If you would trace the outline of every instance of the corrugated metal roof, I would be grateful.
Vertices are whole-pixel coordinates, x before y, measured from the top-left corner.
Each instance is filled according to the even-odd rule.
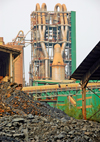
[[[87,56],[78,67],[70,77],[70,79],[73,78],[78,80],[82,80],[82,78],[93,65],[94,64],[99,60],[100,60],[100,40],[98,43]],[[89,80],[100,80],[100,67],[90,76]]]

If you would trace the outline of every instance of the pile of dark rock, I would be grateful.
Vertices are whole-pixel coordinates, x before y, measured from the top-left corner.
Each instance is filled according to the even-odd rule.
[[[73,118],[70,117],[62,111],[56,108],[51,108],[48,104],[39,102],[40,101],[35,101],[25,93],[16,87],[20,87],[15,83],[11,84],[10,82],[1,82],[0,85],[0,142],[88,142],[86,141],[93,142],[99,142],[100,140],[100,123],[96,122],[89,121],[83,120],[77,120]]]
[[[17,114],[19,115],[26,116],[28,114],[43,116],[50,116],[56,118],[54,117],[59,118],[66,117],[66,119],[70,119],[71,118],[62,111],[56,108],[50,107],[51,106],[46,103],[43,103],[38,101],[34,101],[32,97],[25,93],[23,91],[17,90],[15,82],[14,84],[12,84],[9,82],[1,82],[0,87],[0,116],[9,116]]]
[[[72,118],[69,120],[68,120],[65,118],[64,117],[60,119],[56,118],[39,116],[37,115],[33,116],[32,114],[28,114],[27,116],[22,116],[16,115],[7,117],[7,116],[0,118],[0,141],[5,142],[3,141],[24,142],[22,141],[27,142],[99,142],[100,140],[100,123],[90,121],[82,120],[76,120]]]

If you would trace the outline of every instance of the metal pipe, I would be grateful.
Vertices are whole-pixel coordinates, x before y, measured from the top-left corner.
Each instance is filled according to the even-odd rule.
[[[31,91],[29,92],[34,91],[32,92],[38,91],[42,91],[43,93],[44,90],[49,91],[53,90],[53,89],[57,91],[57,90],[61,89],[60,90],[66,89],[64,90],[79,90],[77,91],[81,90],[81,87],[79,83],[70,83],[66,84],[62,84],[50,85],[36,86],[32,86],[24,87],[21,89],[24,91]],[[96,88],[100,88],[100,83],[88,83],[87,87],[88,86],[89,87]],[[80,92],[79,96],[81,94]],[[76,93],[78,96],[77,92]],[[96,91],[95,93],[97,93]],[[72,95],[71,93],[70,95]]]
[[[47,11],[47,7],[45,3],[42,4],[42,9],[40,10],[45,11]],[[45,17],[45,13],[43,12],[42,15],[42,22],[44,25],[46,20]],[[43,31],[45,34],[45,24],[43,27]]]
[[[13,43],[14,42],[17,40],[18,36],[18,34],[19,36],[21,32],[24,37],[24,32],[21,30],[20,30],[17,35],[15,39],[13,39]]]
[[[60,9],[61,32],[62,32],[63,40],[65,42],[62,44],[62,47],[61,47],[61,54],[63,58],[63,54],[66,46],[67,32],[68,31],[67,9],[65,4],[61,5],[60,3],[58,3],[55,6],[54,11],[57,12],[57,9],[59,7]],[[57,18],[57,13],[56,13],[56,18]],[[65,25],[65,29],[64,29],[64,25]],[[61,12],[64,12],[64,13],[61,13]],[[64,17],[64,19],[63,18]],[[66,12],[66,13],[65,12]]]
[[[41,43],[40,43],[42,48],[45,59],[45,78],[48,79],[49,77],[48,64],[48,59],[49,59],[46,47],[45,48],[45,43],[42,41],[44,41],[45,27],[45,14],[43,11],[42,16],[42,23],[41,21],[41,16],[40,12],[38,12],[38,24],[41,24],[42,24],[43,21],[43,29],[42,29],[41,25],[39,25],[39,29],[40,35]],[[47,9],[47,7],[45,3],[43,3],[42,6],[41,10],[44,11],[48,10]],[[36,11],[41,11],[40,10],[40,6],[37,2],[36,7]]]
[[[69,103],[70,101],[73,106],[76,106],[76,102],[70,95],[68,96],[67,97],[69,101]]]
[[[49,77],[49,72],[48,63],[49,65],[48,59],[49,59],[48,55],[47,50],[44,43],[42,42],[41,44],[44,52],[45,58],[45,78],[48,79]],[[47,11],[47,7],[45,3],[43,3],[42,6],[42,11]],[[46,24],[45,23],[46,20],[45,17],[45,13],[42,13],[42,18],[43,24]],[[44,25],[43,25],[43,29],[42,33],[43,39],[44,41],[45,29],[45,25]]]
[[[58,2],[55,6],[54,11],[57,12],[59,6],[60,10],[60,16],[61,28],[62,36],[64,36],[64,31],[63,33],[64,29],[63,24],[64,24],[63,19],[63,14],[61,13],[62,11],[62,5],[59,3]],[[56,12],[55,18],[57,18],[57,14]]]
[[[68,29],[67,23],[68,25],[67,14],[68,13],[66,13],[62,14],[64,15],[64,19],[63,24],[66,24],[65,29],[63,32],[63,39],[64,43],[62,44],[61,51],[61,53],[62,57],[66,46],[67,33]],[[62,5],[62,10],[65,12],[66,11],[67,12],[67,9],[65,4]]]
[[[22,32],[23,36],[20,41],[17,42],[20,43],[23,41],[23,42],[24,44],[28,42],[22,40],[26,39],[25,38],[28,34],[30,32],[34,30],[29,30],[26,34],[25,36],[24,33],[22,30],[20,30],[17,35],[15,39],[11,40],[14,42],[16,41],[20,32]],[[34,42],[29,42],[32,43]],[[25,45],[25,47],[26,47],[26,46]]]
[[[38,12],[38,23],[41,24],[41,14],[42,13]],[[36,11],[40,11],[40,6],[38,2],[36,5]]]
[[[13,75],[12,72],[12,64],[13,66],[12,61],[12,53],[10,53],[10,77],[13,77],[11,76]],[[11,83],[12,82],[12,78],[11,79]]]

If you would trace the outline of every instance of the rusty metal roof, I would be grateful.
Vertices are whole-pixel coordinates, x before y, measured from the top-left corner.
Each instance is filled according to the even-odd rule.
[[[82,77],[91,69],[92,69],[94,64],[95,64],[98,60],[100,65],[100,40],[98,43],[87,56],[78,67],[70,77],[70,79],[73,78],[78,80],[82,80]],[[94,73],[90,76],[89,80],[100,80],[100,67],[96,68],[98,69],[95,69]]]

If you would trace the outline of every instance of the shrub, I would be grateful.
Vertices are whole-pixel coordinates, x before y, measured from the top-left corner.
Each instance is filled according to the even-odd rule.
[[[76,106],[72,106],[68,100],[65,100],[64,106],[61,107],[58,103],[57,106],[57,108],[62,110],[63,111],[68,115],[71,117],[75,118],[76,119],[82,119],[83,118],[82,115],[82,109],[78,109]],[[95,103],[96,103],[95,101],[94,105],[92,104],[91,103],[92,107],[91,109],[90,107],[90,109],[86,111],[87,116],[87,120],[90,120],[100,122],[100,111],[97,110],[100,110],[100,105],[97,106]],[[95,112],[99,111],[98,112],[98,113]]]
[[[71,117],[74,117],[76,119],[82,119],[82,110],[77,108],[76,106],[72,106],[69,102],[68,100],[65,100],[64,106],[60,107],[59,103],[58,105],[57,103],[57,108],[61,109],[63,111],[68,115]]]

